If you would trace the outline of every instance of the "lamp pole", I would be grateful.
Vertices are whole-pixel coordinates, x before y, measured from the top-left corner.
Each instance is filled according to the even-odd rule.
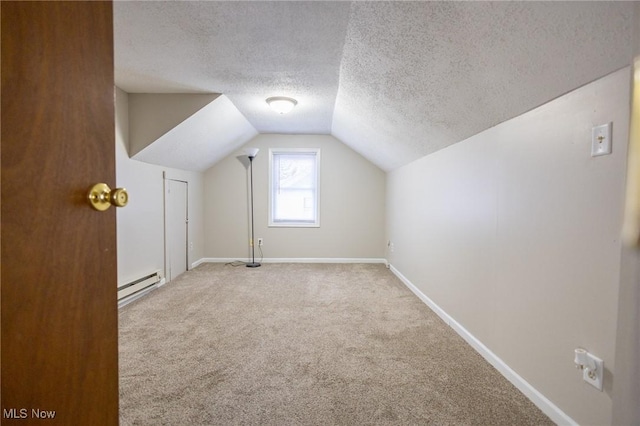
[[[251,241],[252,257],[252,261],[247,263],[245,267],[249,267],[254,268],[262,265],[259,263],[255,262],[255,249],[254,226],[254,218],[253,195],[253,160],[257,152],[252,155],[248,155],[250,163],[250,185],[251,207]]]

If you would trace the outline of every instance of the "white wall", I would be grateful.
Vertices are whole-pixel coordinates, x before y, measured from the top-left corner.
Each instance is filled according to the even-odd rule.
[[[616,374],[613,389],[613,425],[640,425],[640,288],[640,251],[637,247],[633,248],[625,247],[622,254],[621,284],[620,288],[618,322],[616,345]]]
[[[203,174],[151,165],[130,159],[128,153],[129,118],[128,113],[128,94],[116,87],[116,176],[117,186],[127,188],[130,197],[128,206],[117,209],[118,283],[123,284],[156,270],[165,271],[164,204],[164,193],[163,170],[167,178],[187,181],[189,185],[189,239],[193,244],[193,250],[189,252],[189,263],[194,262],[202,257],[204,245],[202,212]]]
[[[220,96],[219,94],[195,94],[165,93],[159,94],[137,93],[129,97],[129,114],[132,118],[129,128],[129,153],[132,157],[192,116]]]
[[[624,69],[502,124],[387,174],[387,232],[395,251],[388,253],[390,264],[555,405],[580,424],[609,424],[612,412],[611,392],[615,369],[616,326],[621,254],[620,232],[624,192],[629,114],[629,69]],[[603,393],[583,382],[573,363],[573,349],[582,346],[605,361],[605,384]],[[591,127],[613,121],[613,155],[594,158],[590,157]]]
[[[260,151],[254,162],[254,178],[255,238],[264,238],[264,258],[384,258],[384,223],[385,173],[336,139],[327,135],[286,135],[268,134],[257,136],[245,146],[258,147]],[[209,258],[231,258],[246,259],[249,255],[249,242],[250,236],[248,198],[248,172],[240,149],[205,172],[205,256]],[[288,147],[321,148],[320,205],[320,228],[290,228],[268,227],[268,148],[284,148]]]
[[[619,296],[617,338],[616,347],[616,378],[613,389],[613,425],[640,425],[640,257],[640,247],[627,244],[630,239],[627,233],[627,243],[622,251],[621,280]],[[627,232],[631,229],[637,230],[639,226],[638,207],[640,203],[640,3],[636,3],[634,9],[634,55],[633,59],[634,69],[630,134],[629,158],[627,174],[627,206],[625,222]]]

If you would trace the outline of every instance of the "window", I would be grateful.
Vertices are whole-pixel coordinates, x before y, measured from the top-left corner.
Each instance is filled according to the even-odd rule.
[[[320,149],[270,149],[270,195],[269,226],[298,227],[319,227],[319,183]]]

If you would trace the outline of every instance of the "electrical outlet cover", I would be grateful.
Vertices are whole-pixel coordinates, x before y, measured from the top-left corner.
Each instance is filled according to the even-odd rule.
[[[589,377],[589,372],[586,367],[583,371],[583,380],[596,388],[601,391],[603,390],[603,379],[604,365],[604,361],[595,356],[590,353],[587,353],[588,358],[595,363],[596,367],[596,373],[594,378]]]

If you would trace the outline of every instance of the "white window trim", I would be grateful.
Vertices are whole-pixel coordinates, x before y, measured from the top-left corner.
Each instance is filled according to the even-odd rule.
[[[305,228],[316,228],[320,227],[320,194],[321,152],[320,148],[269,148],[269,186],[268,219],[268,226],[272,227]],[[304,222],[273,222],[273,193],[272,189],[273,181],[273,154],[285,154],[287,153],[313,153],[316,157],[316,191],[317,195],[316,204],[316,220],[314,223]]]

